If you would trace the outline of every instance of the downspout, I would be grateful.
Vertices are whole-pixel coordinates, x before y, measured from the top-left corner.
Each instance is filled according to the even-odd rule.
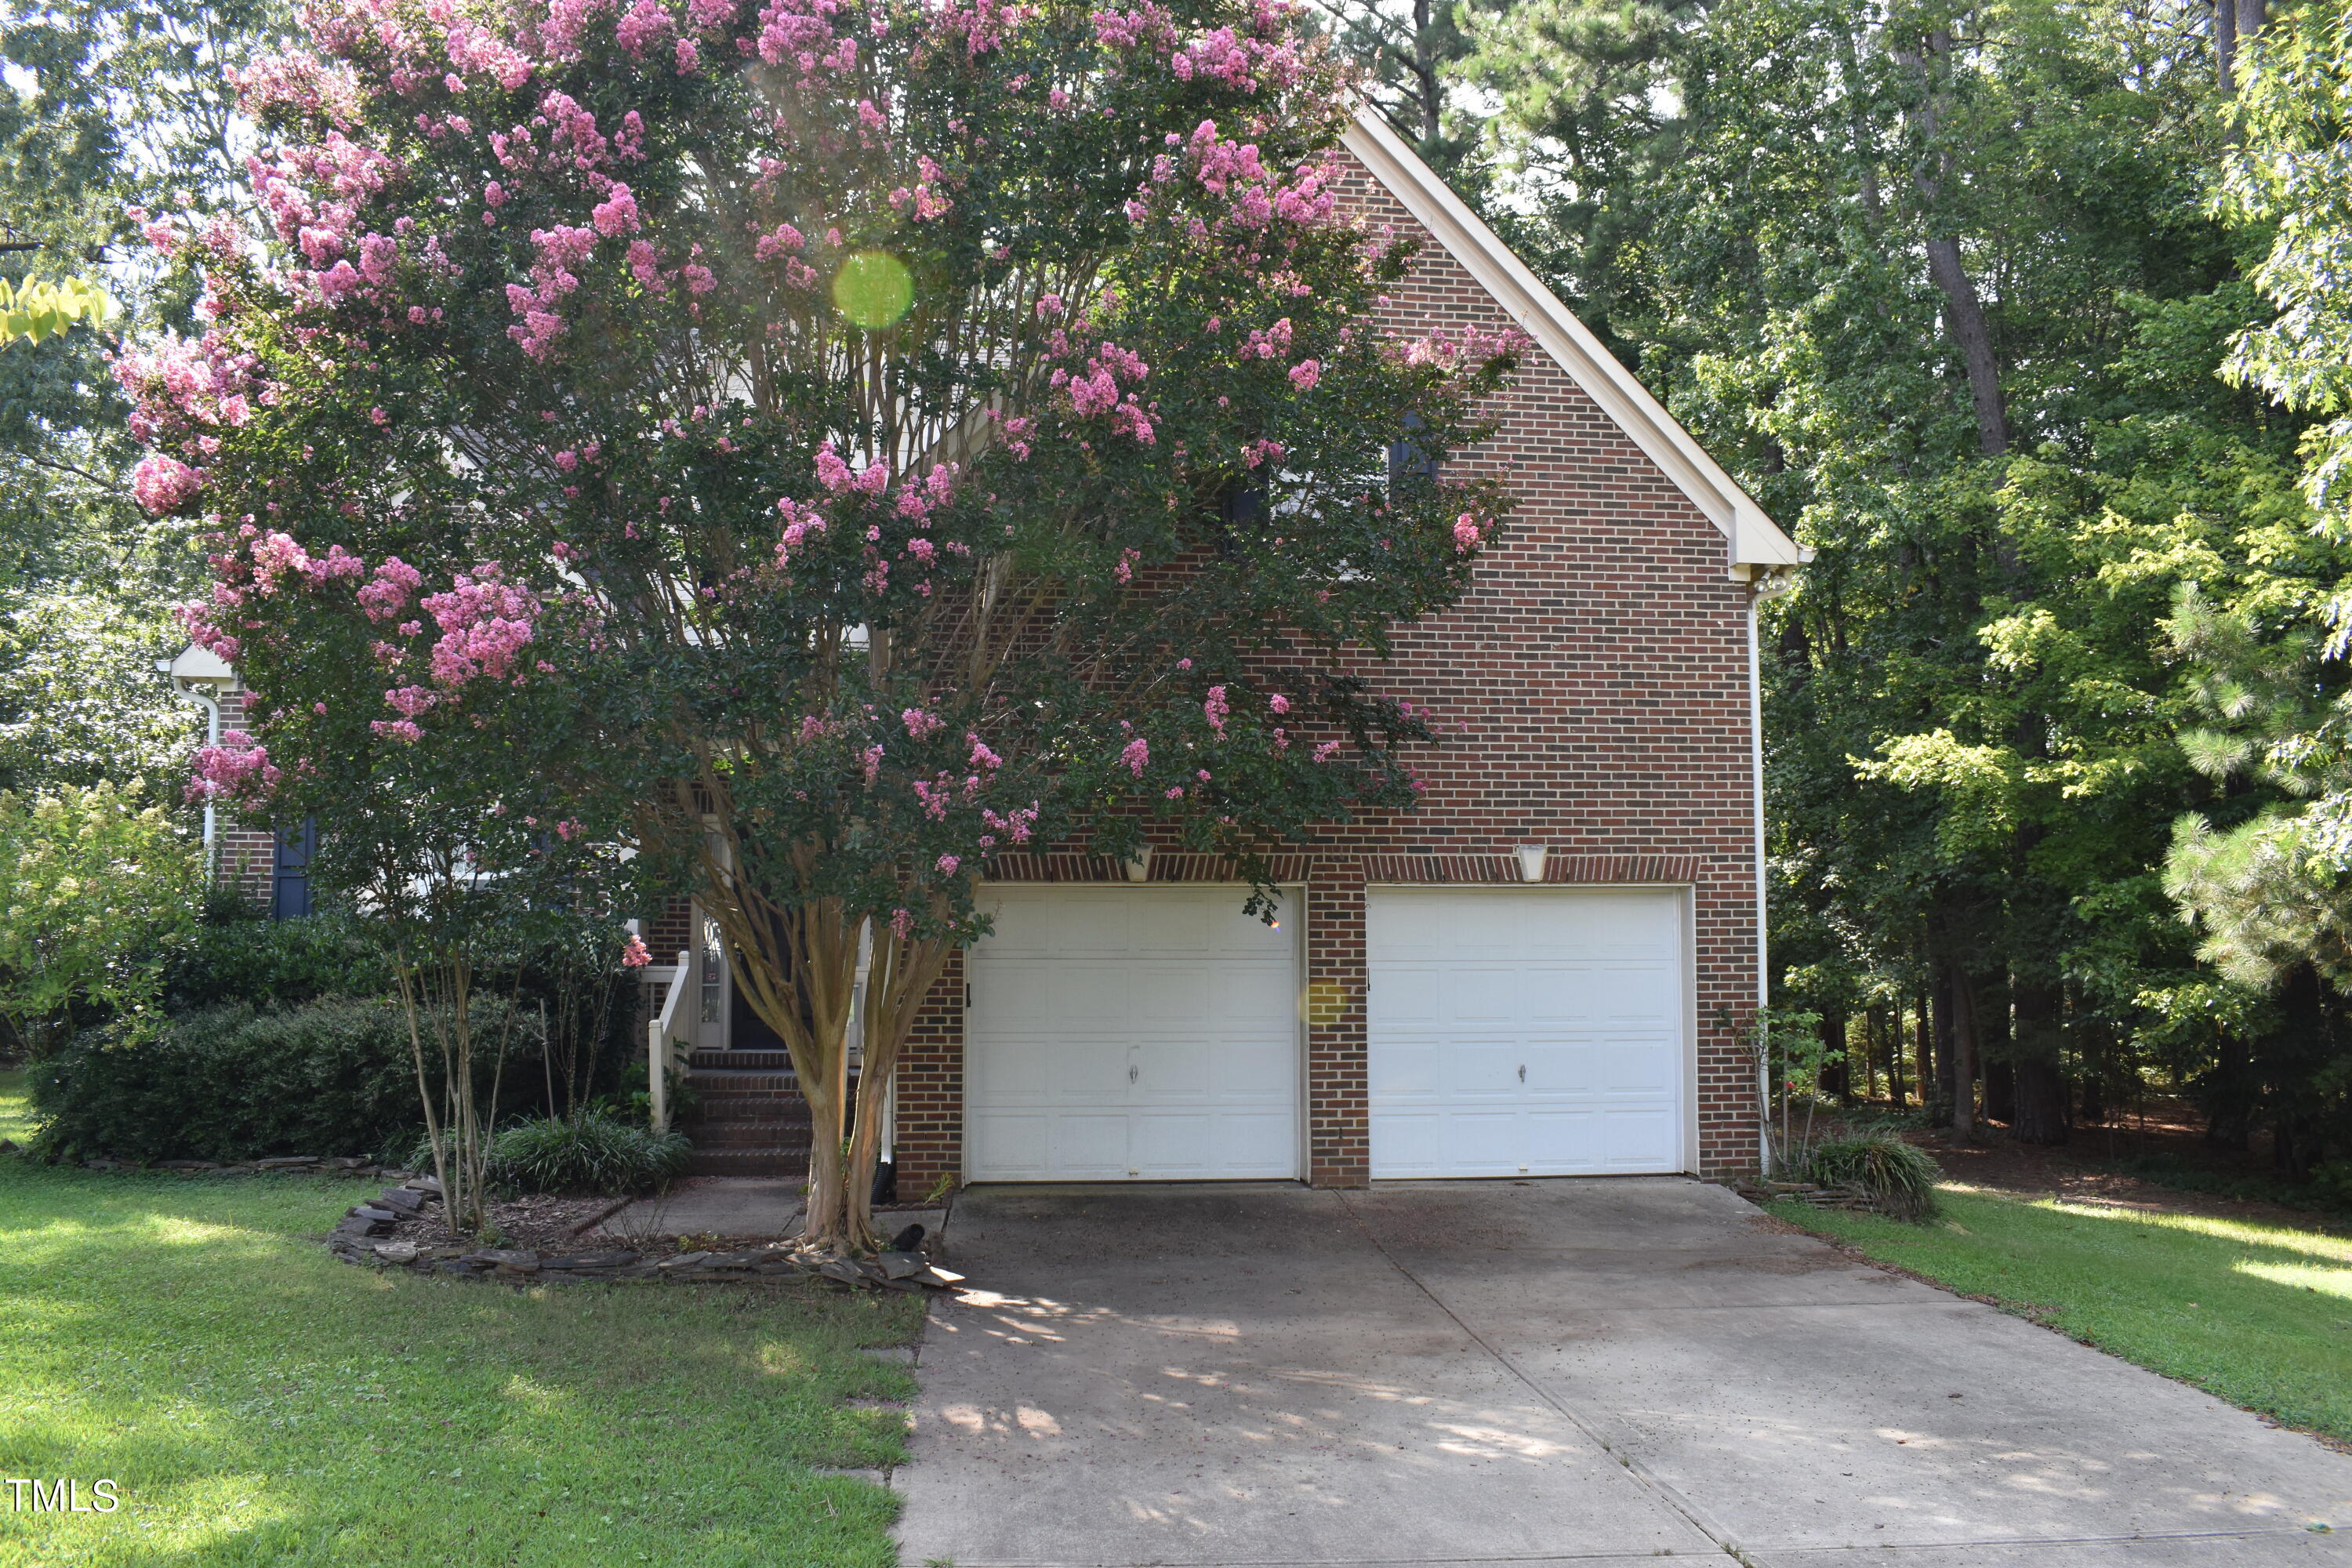
[[[221,742],[221,714],[217,700],[191,686],[179,688],[180,695],[203,706],[207,715],[207,745],[216,749]],[[204,805],[203,842],[207,879],[216,875],[214,856],[216,824],[216,807],[209,793]]]

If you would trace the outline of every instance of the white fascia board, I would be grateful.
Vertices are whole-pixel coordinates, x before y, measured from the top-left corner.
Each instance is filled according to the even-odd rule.
[[[1549,289],[1370,106],[1365,107],[1342,139],[1343,144],[1475,279],[1654,464],[1727,536],[1733,567],[1794,567],[1804,555],[1762,509]]]

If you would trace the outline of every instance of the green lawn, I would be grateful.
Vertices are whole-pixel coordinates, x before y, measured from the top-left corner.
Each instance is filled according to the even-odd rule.
[[[856,1350],[910,1339],[921,1302],[900,1297],[770,1294],[730,1287],[572,1286],[520,1293],[493,1285],[384,1276],[331,1260],[314,1242],[361,1189],[307,1178],[187,1178],[55,1170],[0,1156],[0,1478],[40,1478],[114,1479],[125,1501],[110,1515],[12,1511],[0,1487],[0,1565],[331,1564],[664,1564],[851,1565],[893,1563],[894,1499],[884,1489],[811,1468],[891,1464],[904,1453],[900,1413],[845,1403],[855,1397],[908,1398],[910,1376]],[[21,1084],[0,1075],[0,1137],[23,1138]]]
[[[1922,1226],[1787,1203],[1772,1205],[1780,1217],[1969,1294],[1992,1298],[2105,1351],[2296,1426],[2352,1441],[2352,1238],[2320,1232],[2192,1215],[2152,1215],[2103,1206],[2036,1200],[1948,1184],[1943,1218]]]

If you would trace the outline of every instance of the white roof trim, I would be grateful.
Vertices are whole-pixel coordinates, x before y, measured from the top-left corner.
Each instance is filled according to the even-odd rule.
[[[1727,538],[1733,567],[1790,567],[1807,556],[1549,289],[1369,105],[1342,138],[1343,143],[1631,439]]]

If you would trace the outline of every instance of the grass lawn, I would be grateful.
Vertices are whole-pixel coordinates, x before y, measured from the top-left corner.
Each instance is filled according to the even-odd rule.
[[[2315,1231],[2188,1215],[2157,1215],[1946,1185],[1944,1216],[1922,1226],[1788,1203],[1771,1205],[1781,1218],[1970,1295],[1992,1298],[2103,1350],[2291,1425],[2352,1442],[2352,1238]]]
[[[34,1512],[0,1503],[0,1565],[331,1564],[808,1565],[894,1564],[895,1500],[883,1488],[814,1469],[887,1465],[903,1458],[903,1415],[848,1400],[910,1397],[911,1377],[857,1351],[912,1338],[920,1300],[711,1287],[578,1285],[521,1293],[495,1285],[380,1275],[332,1260],[314,1241],[363,1189],[313,1178],[189,1178],[58,1170],[0,1156],[0,1479],[34,1477],[116,1480],[123,1503],[113,1514]],[[24,1138],[21,1083],[0,1074],[0,1137]]]

